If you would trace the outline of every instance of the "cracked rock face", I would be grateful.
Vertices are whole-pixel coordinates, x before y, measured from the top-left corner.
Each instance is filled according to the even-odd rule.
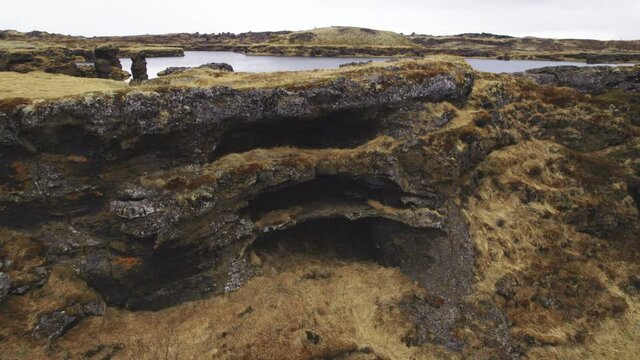
[[[473,273],[473,250],[457,205],[449,199],[454,192],[447,180],[458,175],[465,161],[450,163],[451,156],[476,157],[482,152],[447,155],[429,151],[414,137],[446,124],[454,108],[450,104],[429,123],[411,122],[411,113],[432,102],[464,103],[473,84],[473,75],[466,66],[435,74],[429,64],[410,64],[411,71],[392,66],[373,76],[340,77],[325,84],[299,90],[273,89],[188,88],[146,93],[141,92],[31,105],[10,113],[3,129],[3,191],[0,197],[2,225],[32,234],[45,245],[49,261],[71,265],[112,306],[124,306],[133,309],[159,309],[189,300],[236,289],[257,272],[249,256],[255,246],[268,248],[271,242],[292,236],[325,239],[357,237],[361,243],[352,249],[334,249],[342,256],[357,255],[385,266],[396,266],[445,301],[441,312],[452,312],[468,291]],[[59,311],[42,318],[35,332],[49,338],[58,336],[79,319]],[[444,327],[452,326],[456,316],[441,321]]]

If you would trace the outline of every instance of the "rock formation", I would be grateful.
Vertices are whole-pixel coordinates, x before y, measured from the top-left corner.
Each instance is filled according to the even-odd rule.
[[[14,312],[1,312],[3,345],[52,342],[52,354],[74,357],[112,354],[133,358],[161,349],[179,358],[199,355],[228,358],[268,358],[423,358],[446,357],[493,358],[541,357],[574,345],[579,351],[588,337],[602,336],[597,327],[614,318],[636,326],[631,309],[638,305],[636,275],[640,267],[638,255],[640,167],[635,111],[570,89],[538,85],[521,77],[475,73],[460,59],[445,58],[371,64],[297,75],[260,74],[260,85],[248,74],[196,72],[187,86],[171,75],[123,91],[43,101],[1,103],[0,122],[0,257],[15,264],[0,270],[12,278],[4,304]]]
[[[565,86],[574,88],[583,93],[595,94],[599,94],[609,90],[618,89],[626,91],[640,91],[640,66],[630,67],[625,66],[621,67],[600,66],[592,67],[564,66],[558,66],[554,67],[545,67],[526,71],[523,75],[543,85],[560,86]]]
[[[209,63],[194,67],[170,67],[158,73],[158,76],[164,76],[183,72],[193,68],[198,69],[210,69],[225,72],[232,72],[234,71],[232,66],[226,63]]]
[[[113,45],[103,45],[95,48],[95,69],[97,77],[118,80],[124,80],[129,76],[122,68],[121,64],[118,58],[118,54],[119,48]]]
[[[133,81],[141,81],[148,80],[147,67],[146,57],[144,53],[139,53],[135,55],[137,56],[131,58],[132,62],[131,71]]]

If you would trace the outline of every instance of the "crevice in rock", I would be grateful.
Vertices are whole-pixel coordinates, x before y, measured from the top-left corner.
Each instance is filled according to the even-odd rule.
[[[636,206],[639,210],[640,212],[640,180],[637,180],[633,179],[628,182],[628,192],[635,202]]]
[[[386,205],[397,207],[404,207],[409,198],[395,182],[383,177],[374,177],[360,178],[344,176],[319,176],[312,180],[294,185],[286,184],[268,190],[249,202],[248,209],[253,220],[260,218],[264,214],[274,210],[289,208],[293,206],[314,203],[332,203],[348,201],[354,203],[365,203],[369,200],[374,200]]]
[[[240,124],[233,126],[225,132],[210,155],[209,161],[231,153],[239,153],[258,148],[269,148],[283,146],[291,146],[301,148],[352,148],[362,144],[376,137],[381,127],[381,117],[377,116],[378,111],[374,109],[368,110],[352,110],[335,112],[311,119],[299,118],[266,119],[258,123]]]
[[[55,221],[67,221],[72,216],[78,216],[86,214],[96,213],[102,209],[104,205],[102,198],[93,194],[88,194],[68,202],[54,205],[45,198],[34,201],[26,202],[12,205],[12,210],[3,212],[0,218],[0,225],[15,229],[26,229],[35,228],[45,223]]]
[[[286,230],[268,232],[254,242],[253,247],[258,253],[298,255],[302,254],[320,256],[327,256],[342,259],[375,260],[375,247],[371,238],[371,219],[365,219],[352,222],[346,219],[321,219],[308,221]]]
[[[368,218],[353,220],[342,218],[311,219],[284,230],[268,232],[257,238],[251,247],[258,253],[296,255],[302,255],[323,258],[334,258],[343,260],[364,261],[372,261],[384,266],[399,266],[403,260],[397,246],[402,245],[408,245],[422,248],[414,256],[421,256],[426,268],[433,263],[432,257],[428,254],[430,247],[429,242],[443,236],[442,231],[429,229],[416,229],[397,221],[380,218]]]
[[[38,152],[55,154],[84,156],[89,158],[95,156],[100,149],[101,139],[85,130],[84,126],[68,124],[69,125],[57,125],[45,126],[22,131],[19,136],[24,140],[31,144],[35,144]]]

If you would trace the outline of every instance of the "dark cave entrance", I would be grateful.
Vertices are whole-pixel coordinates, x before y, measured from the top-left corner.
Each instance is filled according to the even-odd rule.
[[[251,247],[261,259],[263,254],[272,264],[288,263],[288,256],[293,255],[292,265],[303,266],[308,262],[329,260],[373,262],[385,267],[396,267],[409,278],[439,296],[454,297],[464,293],[473,275],[473,247],[466,233],[466,229],[455,207],[447,202],[445,198],[434,193],[420,195],[404,192],[398,184],[387,177],[368,174],[356,177],[331,175],[321,176],[303,183],[287,183],[267,190],[249,201],[245,210],[258,227],[260,232]],[[409,217],[405,223],[402,216],[390,218],[386,215],[401,211],[406,214],[417,208],[446,209],[447,219],[441,228],[415,226]],[[290,265],[282,265],[283,271]],[[379,203],[372,205],[371,199]]]
[[[376,247],[372,240],[372,220],[366,219],[353,221],[337,218],[339,219],[324,219],[307,221],[292,228],[280,231],[273,231],[265,234],[254,242],[253,247],[259,253],[284,253],[291,255],[301,254],[321,257],[328,257],[341,259],[364,260],[375,260],[377,256]]]
[[[637,181],[629,181],[628,184],[627,188],[630,195],[633,199],[635,203],[637,208],[640,210],[640,180],[635,180]]]
[[[419,264],[421,269],[427,268],[434,263],[435,257],[432,253],[434,241],[441,241],[445,234],[438,230],[432,229],[417,229],[397,221],[376,217],[351,220],[344,218],[330,218],[309,220],[288,229],[268,232],[260,237],[253,243],[252,248],[258,253],[267,254],[276,256],[301,255],[322,259],[335,259],[353,261],[372,261],[387,267],[399,266],[404,272],[403,266],[408,265],[413,267]]]
[[[359,146],[376,137],[381,127],[381,120],[376,109],[366,109],[364,110],[341,111],[310,119],[302,118],[292,118],[272,120],[265,120],[258,123],[235,125],[225,132],[210,156],[210,161],[230,153],[240,153],[259,148],[270,148],[284,146],[313,149],[326,148],[351,148]]]
[[[376,200],[383,204],[400,208],[407,205],[403,203],[404,196],[409,194],[404,192],[398,184],[384,177],[376,177],[370,176],[361,178],[345,176],[319,176],[314,179],[306,182],[294,184],[285,184],[268,190],[249,202],[248,210],[254,220],[258,218],[263,214],[273,210],[284,209],[294,206],[322,203],[363,203],[369,200]]]
[[[80,155],[90,158],[95,157],[100,150],[101,146],[101,140],[96,136],[88,132],[83,126],[70,124],[57,126],[51,125],[23,131],[19,135],[30,144],[37,144],[37,152],[66,155]]]
[[[429,206],[435,208],[442,204],[437,198],[421,197],[403,191],[400,185],[386,177],[369,175],[360,177],[333,175],[324,175],[302,183],[287,183],[269,189],[250,201],[246,209],[252,220],[258,222],[272,214],[277,217],[280,212],[293,214],[296,224],[282,229],[268,231],[260,235],[253,244],[254,250],[269,254],[293,254],[327,258],[373,261],[383,266],[404,266],[409,274],[416,268],[425,268],[432,263],[440,246],[433,246],[434,242],[445,242],[446,233],[438,229],[413,227],[402,222],[379,216],[361,216],[361,211],[368,211],[370,200],[397,209],[406,209],[416,206]]]

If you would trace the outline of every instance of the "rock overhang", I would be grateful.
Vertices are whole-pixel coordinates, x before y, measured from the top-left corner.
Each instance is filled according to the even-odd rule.
[[[250,259],[255,244],[295,232],[328,238],[363,233],[366,246],[375,246],[374,257],[367,259],[385,266],[399,266],[403,272],[446,300],[445,312],[457,307],[468,289],[473,273],[473,249],[453,198],[457,190],[450,185],[466,155],[448,149],[441,154],[425,149],[429,134],[447,124],[456,105],[464,104],[473,86],[474,74],[466,64],[421,60],[362,66],[340,71],[337,76],[281,88],[179,87],[168,85],[129,91],[33,102],[3,113],[2,145],[9,156],[0,163],[14,184],[1,191],[2,212],[32,213],[21,222],[3,221],[2,225],[34,234],[47,248],[48,261],[70,265],[98,291],[109,305],[140,309],[158,309],[238,288],[244,281],[259,272]],[[440,102],[454,104],[433,110],[432,119],[414,118],[415,112]],[[248,140],[252,134],[266,131],[278,141]],[[322,196],[306,199],[295,194],[299,186]],[[215,152],[223,141],[244,143]],[[265,196],[287,198],[285,202],[265,200]],[[307,232],[317,223],[326,224],[312,234]],[[448,268],[457,268],[455,276],[446,276]],[[452,327],[451,320],[440,325]]]

